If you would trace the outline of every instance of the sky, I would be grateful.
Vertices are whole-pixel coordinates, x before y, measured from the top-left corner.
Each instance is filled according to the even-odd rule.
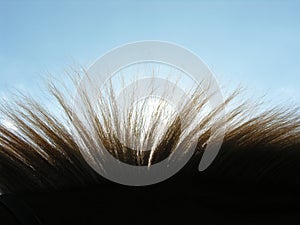
[[[225,89],[232,89],[239,85],[245,87],[249,93],[256,97],[266,95],[268,99],[277,104],[300,104],[300,1],[294,1],[187,1],[171,0],[133,1],[81,1],[77,0],[57,1],[16,1],[0,0],[0,96],[6,97],[8,92],[14,89],[19,89],[36,95],[40,94],[41,78],[49,74],[59,79],[65,76],[64,71],[74,64],[79,64],[85,67],[89,66],[98,58],[113,48],[131,42],[145,40],[161,40],[178,44],[190,50],[199,56],[208,66]]]

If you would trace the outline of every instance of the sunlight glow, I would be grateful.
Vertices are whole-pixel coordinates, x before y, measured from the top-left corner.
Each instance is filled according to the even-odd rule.
[[[1,123],[4,127],[11,131],[17,131],[18,129],[14,123],[9,120],[2,120]]]

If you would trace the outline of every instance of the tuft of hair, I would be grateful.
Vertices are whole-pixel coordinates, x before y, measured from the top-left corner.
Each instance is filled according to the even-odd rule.
[[[61,109],[60,114],[56,115],[33,98],[22,95],[15,99],[3,101],[0,109],[5,122],[0,124],[0,192],[5,193],[11,193],[33,191],[58,190],[89,187],[103,184],[107,182],[97,174],[94,169],[106,169],[101,167],[101,161],[97,160],[99,156],[100,142],[116,158],[128,164],[150,166],[172,155],[178,149],[188,149],[194,143],[198,144],[195,153],[184,169],[187,173],[198,173],[197,167],[208,141],[214,141],[217,137],[211,133],[211,128],[219,121],[222,109],[237,101],[240,91],[235,91],[225,101],[224,105],[207,110],[207,105],[211,96],[206,96],[205,91],[199,87],[192,92],[189,99],[182,99],[182,107],[179,113],[170,113],[163,97],[156,100],[157,105],[149,111],[149,105],[146,98],[136,106],[135,96],[131,96],[130,108],[126,113],[118,108],[116,95],[111,81],[105,90],[99,90],[99,97],[96,102],[84,90],[76,94],[80,96],[82,104],[76,106],[81,113],[72,112],[73,101],[65,92],[54,83],[49,83],[49,92],[56,100]],[[238,182],[299,185],[300,181],[297,175],[300,167],[300,115],[297,108],[274,107],[270,109],[258,110],[259,104],[251,105],[246,101],[236,102],[236,107],[231,107],[226,113],[225,122],[217,126],[226,126],[226,134],[219,154],[211,166],[204,173],[207,178],[216,181],[221,180]],[[76,77],[72,82],[75,88],[81,80]],[[184,118],[184,124],[180,118]]]

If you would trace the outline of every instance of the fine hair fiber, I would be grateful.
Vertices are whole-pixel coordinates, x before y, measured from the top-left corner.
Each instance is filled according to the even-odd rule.
[[[50,96],[54,97],[60,109],[59,113],[54,113],[34,98],[21,93],[17,96],[2,101],[0,106],[1,116],[12,123],[16,130],[0,122],[0,193],[11,193],[41,191],[51,191],[99,186],[108,182],[94,171],[82,155],[81,151],[90,151],[90,161],[100,168],[93,156],[97,150],[99,140],[115,158],[132,165],[150,166],[171,155],[179,145],[188,147],[192,143],[196,142],[197,146],[194,155],[183,169],[182,176],[189,176],[189,174],[198,174],[197,167],[207,143],[211,136],[211,125],[219,119],[220,108],[214,108],[207,112],[206,107],[211,96],[206,96],[205,91],[199,87],[190,93],[192,97],[188,101],[183,100],[181,114],[187,122],[183,125],[176,114],[170,115],[164,124],[162,118],[166,109],[163,99],[158,99],[158,106],[149,115],[145,101],[140,102],[139,108],[131,111],[124,116],[117,107],[112,81],[108,83],[97,99],[97,109],[93,108],[92,100],[83,92],[79,93],[83,105],[76,106],[81,109],[88,123],[83,123],[78,115],[72,111],[73,103],[69,94],[54,81],[48,83]],[[300,167],[300,115],[297,106],[292,108],[279,106],[269,107],[262,107],[261,103],[251,104],[241,97],[242,92],[240,88],[226,98],[223,106],[227,107],[225,124],[218,124],[226,127],[226,132],[219,154],[209,168],[203,172],[203,176],[194,176],[190,179],[204,179],[216,182],[223,181],[264,185],[284,185],[299,186],[300,180],[297,174]],[[75,75],[72,79],[72,88],[80,83],[80,72],[72,71]],[[151,151],[141,151],[147,147]],[[151,122],[146,125],[146,118]]]

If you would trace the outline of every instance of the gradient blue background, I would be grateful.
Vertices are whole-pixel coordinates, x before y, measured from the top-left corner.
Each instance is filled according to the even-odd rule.
[[[103,54],[116,46],[135,41],[153,39],[173,42],[181,45],[193,51],[208,65],[225,88],[230,89],[239,84],[247,87],[249,92],[256,96],[267,94],[267,98],[280,103],[300,103],[300,3],[296,1],[158,1],[52,1],[16,1],[0,0],[0,96],[5,97],[8,91],[15,88],[39,94],[40,77],[48,73],[58,78],[64,76],[63,71],[71,65],[78,63],[87,67]]]

